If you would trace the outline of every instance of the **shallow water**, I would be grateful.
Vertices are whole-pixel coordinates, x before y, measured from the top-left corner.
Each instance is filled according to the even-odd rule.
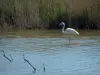
[[[72,36],[71,39],[72,39],[70,45],[68,39],[68,35],[64,35],[58,30],[54,30],[52,31],[30,31],[16,32],[12,32],[2,33],[0,38],[0,75],[39,75],[100,75],[100,31],[80,31],[80,36]],[[28,63],[24,61],[23,56],[24,53],[26,59],[36,68],[36,72],[34,74],[32,68]],[[3,52],[1,50],[4,50],[7,57],[10,58],[10,54],[12,55],[13,61],[14,62],[10,62],[3,56]],[[45,67],[45,72],[44,70],[43,63]]]

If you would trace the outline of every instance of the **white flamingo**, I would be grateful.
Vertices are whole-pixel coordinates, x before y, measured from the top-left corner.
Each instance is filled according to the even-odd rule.
[[[63,26],[62,31],[63,34],[68,34],[69,36],[69,42],[70,44],[71,35],[75,35],[73,34],[78,35],[79,35],[79,32],[72,28],[69,28],[65,29],[65,23],[63,22],[62,21],[59,25]]]

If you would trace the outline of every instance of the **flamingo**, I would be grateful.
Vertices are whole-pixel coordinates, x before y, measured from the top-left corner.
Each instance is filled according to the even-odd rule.
[[[62,28],[62,33],[64,34],[68,34],[69,36],[69,42],[70,44],[71,36],[71,35],[75,35],[73,34],[78,35],[79,35],[79,32],[72,28],[66,28],[65,30],[65,24],[66,23],[62,22],[58,25],[64,26]]]

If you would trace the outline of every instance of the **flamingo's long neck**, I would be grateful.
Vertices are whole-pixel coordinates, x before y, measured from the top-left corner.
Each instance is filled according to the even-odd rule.
[[[63,24],[62,32],[64,33],[65,31],[64,32],[65,26],[65,24]]]

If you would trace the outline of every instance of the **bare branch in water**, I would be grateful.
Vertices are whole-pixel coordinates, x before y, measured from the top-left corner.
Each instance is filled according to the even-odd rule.
[[[23,57],[24,61],[26,61],[33,69],[33,73],[36,73],[36,68],[29,62],[30,61],[26,59],[23,53]]]
[[[3,54],[4,57],[11,62],[13,61],[11,54],[10,55],[11,59],[7,57],[4,51],[5,50],[2,50]]]
[[[10,57],[13,63],[13,59],[10,53]]]
[[[43,63],[43,72],[45,72],[45,67]]]

